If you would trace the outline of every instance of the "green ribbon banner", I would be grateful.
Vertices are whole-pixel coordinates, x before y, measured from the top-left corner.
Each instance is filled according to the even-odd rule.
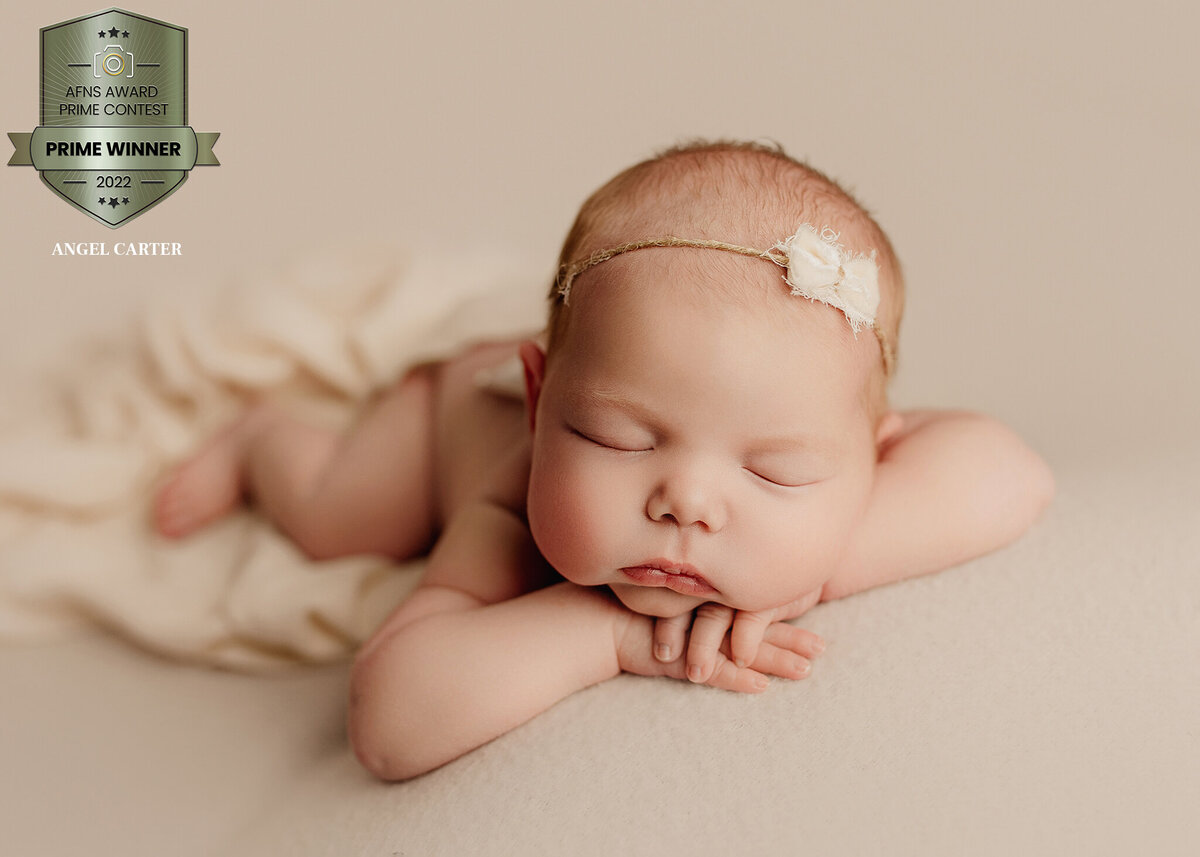
[[[40,171],[55,170],[90,170],[113,171],[151,170],[190,170],[195,166],[220,165],[212,149],[220,133],[197,133],[189,126],[138,126],[105,127],[39,126],[32,133],[8,132],[15,150],[7,165],[30,165]]]

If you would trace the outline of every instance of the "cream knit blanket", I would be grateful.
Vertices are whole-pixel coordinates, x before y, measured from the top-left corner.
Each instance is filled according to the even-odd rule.
[[[4,381],[4,413],[0,422],[0,641],[37,640],[102,625],[162,655],[235,669],[254,670],[344,658],[366,637],[414,583],[420,561],[399,565],[371,555],[312,563],[258,514],[245,509],[178,543],[160,537],[149,528],[149,502],[168,469],[237,412],[249,396],[267,393],[286,400],[315,420],[342,425],[369,394],[412,363],[446,356],[470,342],[531,332],[542,324],[546,276],[530,266],[494,258],[397,260],[394,253],[380,252],[310,259],[271,279],[215,288],[200,297],[161,301],[139,313],[135,333],[73,358],[69,374]]]

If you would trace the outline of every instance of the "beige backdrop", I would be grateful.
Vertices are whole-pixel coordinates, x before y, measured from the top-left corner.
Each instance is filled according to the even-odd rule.
[[[1195,17],[1183,3],[1007,3],[984,9],[952,3],[861,4],[766,2],[447,3],[373,2],[258,8],[219,0],[205,3],[155,2],[132,9],[190,28],[190,121],[197,130],[219,131],[220,168],[197,169],[174,197],[117,231],[108,230],[55,197],[28,167],[0,170],[0,251],[6,263],[0,309],[15,337],[2,344],[5,359],[29,359],[48,343],[21,338],[47,319],[104,324],[133,297],[273,265],[309,243],[360,237],[408,246],[494,242],[550,263],[576,206],[599,181],[656,148],[693,135],[773,138],[854,188],[889,230],[906,266],[911,286],[895,395],[900,403],[975,407],[1011,420],[1059,465],[1074,464],[1079,433],[1110,435],[1110,454],[1124,457],[1144,443],[1185,442],[1199,423],[1197,397],[1156,381],[1163,366],[1198,365],[1191,333],[1200,298],[1190,254],[1200,220],[1197,215]],[[32,130],[37,120],[38,27],[94,11],[76,2],[48,2],[7,8],[5,82],[0,94],[2,130]],[[55,241],[116,239],[183,242],[184,258],[51,258]]]
[[[1125,506],[1106,473],[1140,473],[1143,458],[1195,457],[1200,420],[1195,329],[1200,301],[1194,258],[1198,232],[1196,144],[1200,131],[1193,6],[1180,2],[950,3],[691,2],[512,0],[508,3],[352,2],[307,5],[144,0],[129,9],[190,28],[190,123],[199,131],[219,131],[220,168],[199,168],[174,196],[122,229],[111,231],[56,198],[28,167],[0,168],[0,361],[19,369],[54,359],[81,330],[110,331],[150,294],[200,288],[292,257],[307,246],[359,241],[453,248],[499,245],[550,265],[577,205],[601,180],[659,147],[693,136],[769,137],[850,186],[890,232],[909,276],[909,296],[894,396],[898,404],[974,408],[1013,424],[1069,483],[1078,552],[1088,546],[1090,486],[1105,485],[1112,518],[1138,532],[1157,491],[1152,479],[1117,482],[1141,487]],[[31,131],[38,119],[38,27],[96,11],[81,2],[6,5],[0,131]],[[180,241],[183,258],[52,258],[55,241]],[[1195,755],[1195,730],[1180,731],[1197,686],[1185,672],[1172,721]],[[321,728],[332,756],[346,755],[335,712]],[[54,678],[21,661],[26,687],[51,688]],[[1143,738],[1125,733],[1122,753],[1133,759]],[[203,830],[201,816],[182,809],[179,823]],[[1194,484],[1172,494],[1200,506]],[[1051,552],[1049,561],[1070,564],[1083,554]],[[560,711],[538,728],[565,729]],[[340,691],[336,674],[321,689],[327,696]],[[1112,627],[1119,642],[1140,629]],[[132,679],[114,692],[141,693]],[[1119,829],[1138,839],[1134,820]],[[1170,594],[1178,581],[1154,581]],[[1065,602],[1077,591],[1059,582]]]

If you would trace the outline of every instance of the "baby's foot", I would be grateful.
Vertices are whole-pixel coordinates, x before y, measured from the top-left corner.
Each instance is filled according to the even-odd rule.
[[[249,442],[262,428],[269,416],[268,405],[258,405],[209,439],[198,452],[178,466],[156,496],[153,507],[154,524],[158,532],[170,538],[182,538],[231,511],[240,502],[244,488],[243,479],[245,452]]]

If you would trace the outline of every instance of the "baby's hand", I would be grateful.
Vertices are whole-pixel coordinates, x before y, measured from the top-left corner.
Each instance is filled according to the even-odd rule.
[[[818,602],[821,593],[819,589],[788,604],[766,611],[736,611],[724,605],[709,603],[700,606],[694,613],[656,621],[654,635],[654,655],[659,662],[670,663],[683,656],[686,641],[686,677],[693,682],[713,684],[712,678],[722,669],[750,673],[757,690],[765,687],[765,673],[794,679],[806,676],[810,670],[809,660],[824,650],[824,643],[816,633],[784,624],[784,620],[799,616]]]
[[[631,612],[618,643],[618,660],[622,670],[643,675],[665,675],[708,684],[725,690],[756,693],[766,690],[769,675],[798,679],[806,676],[810,668],[809,660],[824,650],[824,642],[814,633],[785,624],[782,620],[800,615],[819,600],[819,592],[773,610],[750,613],[710,602],[673,619],[656,619]],[[731,651],[737,651],[741,666],[732,659]]]

